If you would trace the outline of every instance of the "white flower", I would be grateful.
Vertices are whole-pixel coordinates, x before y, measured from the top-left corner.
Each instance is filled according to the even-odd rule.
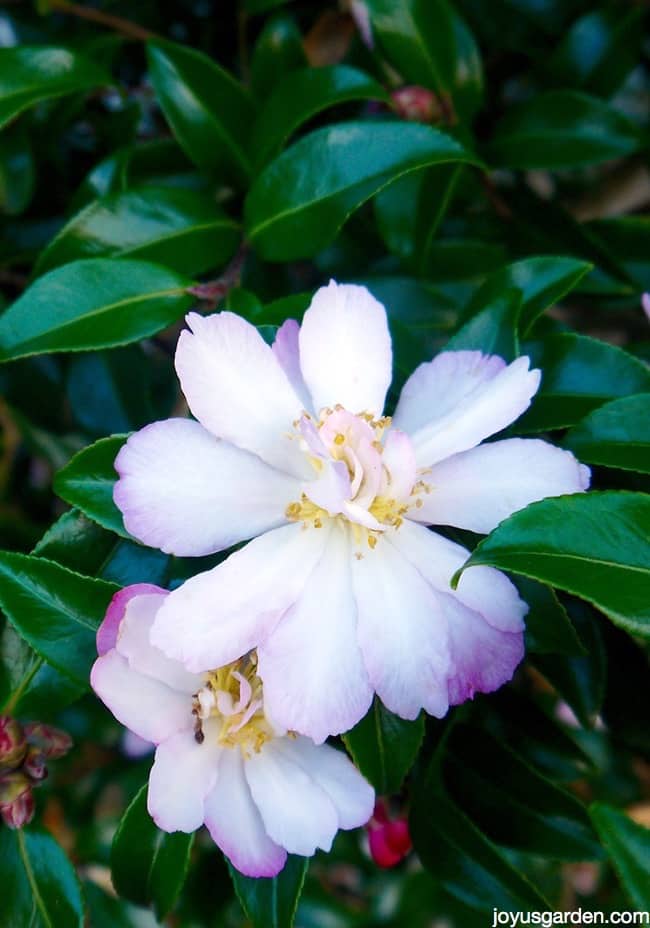
[[[201,674],[189,673],[181,664],[166,657],[150,643],[149,634],[156,613],[169,593],[154,586],[140,584],[125,588],[113,598],[97,636],[98,656],[91,673],[92,686],[117,719],[136,735],[157,745],[148,791],[148,811],[162,830],[192,832],[205,823],[212,837],[238,870],[249,876],[273,876],[283,868],[288,852],[310,857],[318,847],[328,851],[338,828],[349,829],[363,825],[373,813],[374,791],[340,750],[280,731],[266,716],[254,654],[231,665]]]
[[[392,354],[385,310],[364,287],[332,284],[317,291],[300,327],[291,319],[280,328],[272,350],[246,320],[226,312],[204,318],[190,313],[176,351],[176,369],[195,421],[176,419],[156,423],[131,436],[115,462],[120,476],[114,494],[129,533],[148,544],[179,555],[204,555],[259,535],[213,570],[195,576],[168,597],[152,628],[153,643],[195,672],[228,663],[257,647],[267,707],[280,724],[319,740],[351,728],[364,715],[375,691],[392,712],[413,719],[422,708],[438,717],[478,691],[488,693],[510,679],[523,654],[523,617],[527,608],[508,579],[492,568],[478,567],[464,574],[455,592],[449,582],[469,552],[425,527],[436,523],[486,533],[514,511],[542,497],[583,491],[590,473],[569,453],[538,439],[507,439],[480,445],[482,440],[502,430],[527,410],[541,377],[524,356],[511,363],[473,351],[446,352],[419,366],[405,384],[392,419],[382,414],[391,375]]]

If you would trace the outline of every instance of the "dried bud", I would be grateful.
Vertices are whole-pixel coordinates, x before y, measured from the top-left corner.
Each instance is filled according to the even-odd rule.
[[[41,749],[33,746],[28,749],[28,750],[22,765],[23,772],[33,781],[37,782],[46,778],[48,774],[45,755]]]
[[[8,716],[0,716],[0,768],[12,769],[19,766],[27,750],[27,745],[24,732],[20,724],[15,720]]]
[[[434,93],[423,87],[415,85],[400,87],[390,94],[396,111],[401,118],[410,121],[429,123],[442,120],[443,114],[440,103]]]
[[[27,777],[20,773],[11,773],[1,779],[0,784],[0,815],[7,826],[13,829],[21,828],[32,820],[35,809],[33,794]]]
[[[41,723],[28,723],[25,727],[25,734],[30,744],[38,748],[48,760],[62,757],[69,751],[73,743],[69,735],[65,732],[52,726]]]

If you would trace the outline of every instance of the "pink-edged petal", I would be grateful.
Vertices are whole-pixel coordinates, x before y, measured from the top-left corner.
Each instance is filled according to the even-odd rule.
[[[411,510],[411,518],[431,524],[450,525],[481,533],[489,533],[503,519],[531,503],[546,497],[582,492],[589,486],[590,471],[570,453],[542,440],[514,438],[481,445],[468,451],[453,456],[433,466],[425,479],[432,491],[422,496],[423,508]]]
[[[149,779],[147,806],[149,813],[159,828],[167,832],[181,831],[191,833],[203,825],[205,798],[215,785],[224,749],[217,742],[218,729],[211,732],[212,724],[204,725],[205,739],[200,745],[196,740],[192,730],[181,732],[169,738],[158,746]]]
[[[373,813],[375,802],[375,791],[354,766],[345,753],[326,744],[316,746],[310,738],[299,737],[293,738],[284,738],[278,741],[277,747],[298,764],[325,790],[336,807],[340,828],[347,830],[362,826],[369,820]]]
[[[179,556],[201,556],[221,550],[286,522],[285,511],[287,503],[299,493],[299,484],[296,479],[267,465],[257,456],[216,438],[197,421],[177,418],[154,423],[131,435],[117,456],[115,466],[120,476],[114,490],[114,499],[123,516],[128,532],[145,544]]]
[[[328,736],[346,731],[365,715],[372,699],[372,689],[365,670],[356,635],[356,607],[352,591],[350,568],[351,554],[346,532],[337,526],[332,531],[322,556],[307,581],[300,597],[269,636],[258,648],[258,671],[264,683],[265,703],[272,718],[284,728],[306,734],[320,743]]]
[[[324,407],[340,404],[351,413],[369,412],[379,416],[382,412],[386,393],[391,381],[392,357],[391,341],[384,308],[365,287],[333,282],[318,290],[305,314],[299,335],[301,367],[304,379],[313,399],[314,409],[318,412]]]
[[[244,762],[240,749],[223,749],[220,761],[218,780],[215,786],[207,795],[204,809],[206,826],[215,842],[237,870],[249,877],[273,877],[283,869],[288,853],[267,835],[258,809],[253,800],[244,771]]]
[[[323,551],[330,528],[303,530],[302,525],[292,524],[267,533],[254,540],[213,569],[193,577],[169,595],[157,614],[151,633],[151,641],[167,655],[183,662],[190,671],[199,672],[221,666],[238,658],[266,639],[284,613],[300,596],[307,580]]]
[[[149,584],[133,584],[118,591],[111,600],[104,618],[97,631],[96,642],[98,654],[102,656],[115,647],[119,627],[127,607],[131,599],[137,596],[148,594],[163,594],[168,592],[157,586]]]
[[[259,810],[267,833],[273,841],[291,853],[307,856],[313,855],[318,847],[328,852],[338,828],[338,815],[334,804],[325,790],[307,773],[278,747],[282,739],[275,739],[265,743],[260,751],[252,755],[245,763],[245,774],[255,802]]]
[[[129,600],[117,636],[116,649],[119,654],[126,658],[131,668],[141,674],[159,681],[188,697],[197,691],[202,685],[202,679],[200,675],[190,673],[179,661],[168,658],[150,642],[150,633],[156,615],[169,593],[165,591],[137,595]],[[186,697],[186,707],[190,706],[192,700]]]
[[[470,553],[467,549],[407,519],[391,537],[391,541],[435,590],[452,595],[469,608],[483,615],[493,627],[508,632],[522,632],[524,627],[523,619],[529,607],[519,597],[517,589],[503,573],[491,567],[479,566],[467,571],[462,575],[456,591],[451,589],[451,578],[469,557]]]
[[[501,357],[482,355],[479,351],[442,352],[433,361],[419,366],[404,386],[393,419],[395,426],[409,433],[414,445],[418,467],[432,465],[452,455],[472,448],[489,436],[502,430],[520,416],[528,407],[540,384],[540,370],[529,370],[529,359],[522,356],[506,367]]]
[[[297,321],[293,319],[287,319],[279,328],[272,346],[273,352],[285,373],[296,394],[302,403],[304,408],[308,412],[313,412],[311,397],[304,381],[300,365],[299,337],[300,327]]]
[[[353,560],[353,585],[358,608],[358,631],[359,641],[371,683],[387,709],[406,719],[415,719],[422,708],[434,716],[442,717],[448,709],[446,682],[449,660],[446,622],[434,592],[416,569],[391,543],[392,533],[379,538],[375,549],[366,553],[360,560]]]
[[[93,689],[119,722],[144,739],[155,743],[159,743],[184,728],[192,725],[191,700],[186,695],[171,689],[157,680],[139,673],[131,668],[127,660],[114,649],[96,660],[91,671],[90,683]]]
[[[296,442],[289,437],[293,422],[300,417],[303,406],[271,348],[264,341],[256,328],[234,313],[222,312],[205,318],[195,313],[187,315],[189,330],[181,333],[176,351],[175,364],[183,392],[194,416],[214,435],[255,454],[274,467],[298,476],[306,476],[305,464]]]

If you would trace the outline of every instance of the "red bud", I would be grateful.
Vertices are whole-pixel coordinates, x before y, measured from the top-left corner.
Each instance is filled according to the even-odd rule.
[[[41,723],[28,723],[25,727],[25,733],[29,742],[40,750],[47,759],[54,759],[64,756],[70,749],[73,743],[71,737],[65,732],[52,726]]]
[[[0,716],[0,767],[9,768],[14,768],[18,766],[22,760],[27,750],[27,744],[22,726],[15,720],[8,716]]]
[[[22,769],[25,773],[33,781],[40,781],[46,778],[48,774],[45,755],[38,747],[30,747],[22,764]]]
[[[27,785],[12,802],[0,804],[0,815],[5,823],[9,828],[16,829],[20,828],[27,824],[32,820],[35,809],[35,805],[32,791],[27,781]]]

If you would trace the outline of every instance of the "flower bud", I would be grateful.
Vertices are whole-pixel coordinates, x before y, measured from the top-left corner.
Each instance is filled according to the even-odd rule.
[[[62,757],[69,751],[73,743],[69,735],[65,732],[52,726],[41,723],[28,723],[25,727],[25,734],[30,744],[40,749],[46,759],[53,759]]]
[[[37,782],[46,778],[48,774],[45,755],[41,749],[31,745],[28,750],[22,765],[22,771],[33,781]]]
[[[6,768],[10,769],[19,766],[27,750],[27,745],[22,727],[17,721],[8,716],[0,716],[0,768]]]
[[[416,85],[401,87],[391,93],[391,98],[396,111],[401,118],[410,121],[429,123],[441,120],[443,113],[440,104],[434,93],[427,89]]]
[[[33,818],[35,807],[33,795],[29,781],[26,776],[21,773],[12,773],[7,775],[0,780],[0,815],[5,824],[10,828],[15,829],[20,828],[29,823]]]
[[[380,867],[387,868],[395,866],[410,852],[412,845],[407,822],[405,818],[389,819],[387,807],[382,800],[378,800],[371,820],[368,825],[369,850],[374,862]]]

